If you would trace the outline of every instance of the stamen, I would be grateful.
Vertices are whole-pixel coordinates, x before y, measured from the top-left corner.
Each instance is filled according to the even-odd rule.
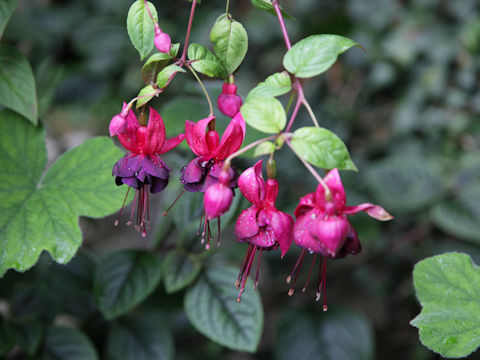
[[[126,201],[128,197],[129,192],[131,188],[132,187],[128,186],[126,194],[121,208],[118,214],[117,218],[114,223],[114,226],[118,226],[119,222],[119,219],[122,213],[125,206]]]
[[[291,277],[295,271],[295,275],[291,286],[288,292],[288,296],[292,296],[294,292],[294,287],[299,274],[302,267],[305,256],[307,252],[307,250],[302,250],[302,252],[298,260],[297,259],[297,263],[292,271],[292,272],[288,278],[287,277],[287,283],[289,283],[288,279],[289,280],[291,280]]]
[[[253,246],[253,250],[251,253],[248,263],[247,267],[243,275],[242,282],[239,294],[237,298],[237,302],[240,302],[241,300],[241,296],[244,291],[246,282],[247,282],[248,278],[255,255],[256,254],[257,246]]]
[[[201,231],[202,226],[204,217],[205,215],[205,211],[203,208],[201,215],[201,217],[198,229],[196,233],[197,236],[199,236]]]
[[[169,207],[165,212],[164,210],[163,216],[167,216],[168,213],[173,207],[182,196],[185,192],[187,190],[183,190],[177,197]]]
[[[237,280],[234,285],[238,288],[240,286],[240,282],[243,276],[244,271],[247,260],[247,258],[249,258],[250,253],[253,248],[253,245],[249,244],[249,246],[245,255],[242,262]]]
[[[310,268],[307,278],[307,279],[303,288],[302,287],[302,292],[305,293],[307,289],[309,283],[316,259],[317,254],[315,254],[314,253],[313,258]]]
[[[132,225],[136,202],[138,197],[139,190],[138,189],[135,191],[135,195],[134,197],[132,209],[129,221],[125,224],[128,226]]]
[[[319,269],[317,285],[316,297],[316,301],[319,301],[321,297],[322,290],[323,276],[323,269],[324,261],[323,257],[321,257]]]
[[[322,283],[323,281],[323,286],[324,300],[323,311],[327,311],[328,310],[326,292],[326,277],[327,267],[326,258],[324,258],[323,276]]]
[[[220,234],[221,230],[220,223],[220,217],[221,216],[217,217],[217,247],[221,246],[220,245]]]
[[[262,250],[260,247],[259,251],[259,255],[257,263],[256,275],[255,280],[254,287],[254,289],[255,291],[258,285],[259,273],[261,260]]]

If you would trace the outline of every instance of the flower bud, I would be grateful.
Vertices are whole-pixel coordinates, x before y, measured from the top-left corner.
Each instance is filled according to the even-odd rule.
[[[162,32],[159,28],[155,28],[155,37],[154,42],[155,46],[160,52],[164,53],[169,54],[171,46],[171,41],[170,36],[166,33]]]
[[[205,193],[204,198],[204,207],[207,219],[210,220],[218,217],[224,214],[229,209],[233,199],[233,191],[230,187],[226,185],[221,182],[219,182],[208,187]]]
[[[243,102],[241,98],[237,93],[237,86],[234,84],[224,83],[223,85],[222,92],[219,96],[217,100],[217,104],[219,109],[223,114],[232,118],[239,112],[241,106],[242,106]]]
[[[126,129],[127,125],[127,121],[125,117],[120,114],[116,114],[112,119],[109,125],[109,132],[111,137],[115,136],[121,133]]]

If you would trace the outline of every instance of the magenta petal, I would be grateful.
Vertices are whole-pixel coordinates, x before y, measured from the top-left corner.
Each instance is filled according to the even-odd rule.
[[[169,151],[181,143],[185,138],[185,134],[179,134],[177,136],[166,140],[162,148],[156,153],[161,154],[162,154]]]
[[[271,227],[275,235],[276,240],[280,246],[282,258],[286,254],[290,247],[293,241],[293,217],[290,215],[274,209],[271,213],[270,227]]]
[[[318,239],[321,245],[330,257],[336,257],[345,242],[348,233],[350,228],[348,221],[344,216],[331,216],[324,219],[317,219],[309,228],[311,235]]]
[[[158,32],[155,36],[154,40],[154,44],[157,49],[161,52],[164,53],[169,54],[171,46],[171,40],[170,36],[166,33],[162,32]]]
[[[137,152],[137,140],[136,136],[137,130],[139,126],[138,121],[133,111],[130,109],[126,116],[127,121],[127,125],[125,129],[122,133],[118,134],[118,138],[122,145],[128,150],[133,152]],[[126,104],[124,104],[125,109]]]
[[[370,216],[378,220],[387,221],[393,219],[393,216],[391,215],[381,206],[368,203],[364,203],[354,206],[345,206],[343,213],[346,214],[354,214],[360,211],[364,211]]]
[[[340,211],[345,206],[346,202],[346,197],[343,185],[339,174],[338,169],[335,168],[328,173],[323,179],[326,184],[330,190],[332,196],[332,200],[335,206],[335,210]],[[322,185],[319,184],[316,191],[316,199],[315,199],[317,206],[325,206],[325,197],[324,193],[325,191]]]
[[[297,218],[293,228],[293,233],[295,244],[300,247],[307,249],[309,251],[322,254],[323,255],[327,255],[325,249],[321,246],[319,241],[311,235],[309,229],[315,219],[314,219],[316,210],[313,210]]]
[[[234,233],[236,237],[239,241],[244,241],[250,238],[255,235],[260,231],[258,226],[256,217],[259,210],[256,206],[251,206],[251,207],[243,211],[242,212],[237,220],[235,228]]]
[[[248,242],[253,245],[255,245],[263,249],[273,249],[277,248],[275,236],[272,230],[268,229],[260,229],[259,233],[248,239]]]
[[[215,120],[215,116],[210,116],[199,121],[192,127],[190,131],[190,135],[187,134],[187,126],[186,128],[187,142],[190,147],[195,154],[200,155],[211,155],[208,146],[206,139],[206,132],[208,125],[211,121]]]
[[[229,209],[233,199],[233,190],[229,187],[221,183],[216,183],[206,189],[204,197],[204,207],[206,216],[208,220],[213,219],[222,215]]]
[[[259,160],[254,166],[247,169],[241,174],[238,180],[238,185],[242,193],[245,197],[249,201],[254,205],[261,206],[261,202],[264,198],[265,194],[265,183],[263,179],[262,172],[262,160]]]
[[[223,160],[236,151],[240,148],[245,136],[245,122],[242,116],[238,116],[239,112],[232,120],[225,130],[220,141],[218,148],[215,155],[218,158]]]
[[[149,107],[149,119],[145,134],[144,152],[148,154],[159,153],[164,145],[166,137],[165,128],[163,120],[159,114],[151,107]]]
[[[298,218],[307,212],[312,210],[315,206],[315,193],[309,193],[302,197],[299,202],[294,212],[295,217]]]

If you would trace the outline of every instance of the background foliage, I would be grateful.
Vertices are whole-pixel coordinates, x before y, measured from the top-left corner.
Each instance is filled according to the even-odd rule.
[[[0,353],[12,360],[40,354],[46,358],[69,358],[73,351],[79,358],[138,359],[159,359],[289,359],[432,359],[437,357],[419,343],[417,330],[408,324],[420,311],[412,280],[413,264],[426,257],[452,250],[466,252],[480,264],[480,191],[479,90],[480,12],[477,0],[448,1],[436,0],[367,0],[361,1],[299,0],[282,2],[282,7],[296,19],[286,20],[293,42],[311,34],[335,34],[348,36],[367,50],[355,48],[342,55],[334,67],[319,77],[305,82],[306,93],[322,126],[334,131],[347,145],[359,172],[342,174],[350,204],[368,201],[382,204],[397,218],[391,223],[378,223],[361,214],[351,218],[363,244],[362,254],[329,263],[328,283],[329,313],[322,313],[311,292],[288,297],[285,279],[299,253],[294,247],[282,261],[276,253],[266,254],[261,274],[260,289],[264,320],[261,336],[256,354],[236,340],[238,352],[209,341],[195,329],[199,314],[188,307],[203,290],[227,309],[233,298],[233,282],[226,284],[217,268],[239,265],[246,247],[233,241],[232,227],[223,230],[221,250],[207,258],[195,234],[198,225],[201,199],[194,195],[185,196],[165,219],[161,215],[180,190],[179,181],[172,181],[168,191],[153,205],[158,216],[147,240],[123,225],[113,228],[114,216],[99,220],[80,218],[84,246],[67,266],[55,264],[48,255],[42,256],[38,264],[26,273],[7,272],[0,282]],[[124,25],[131,0],[73,0],[68,2],[48,0],[21,1],[3,33],[2,42],[13,46],[28,57],[36,82],[39,118],[47,133],[48,165],[62,153],[95,135],[107,135],[108,122],[124,99],[134,98],[142,84],[140,56],[130,42]],[[249,51],[235,78],[244,99],[249,90],[272,73],[282,71],[283,41],[275,18],[252,7],[249,1],[232,1],[231,11],[249,34]],[[190,77],[181,75],[155,103],[167,125],[167,134],[176,134],[184,128],[184,119],[197,120],[209,114],[200,92]],[[279,207],[291,212],[300,196],[314,188],[314,179],[303,175],[302,165],[285,150],[277,160],[280,185]],[[180,1],[152,1],[157,7],[160,24],[175,42],[183,41],[189,3]],[[191,41],[205,44],[212,25],[225,7],[224,1],[209,0],[199,5]],[[192,156],[184,148],[166,160],[178,171]],[[216,98],[221,89],[221,81],[207,81],[209,93]],[[101,284],[121,288],[116,299]],[[257,297],[249,285],[242,306],[249,304],[249,296]],[[247,156],[237,163],[238,168],[248,167],[252,162]],[[140,283],[135,279],[150,271],[149,283]],[[237,200],[228,218],[246,205]],[[108,280],[113,268],[120,283]],[[207,283],[213,277],[219,290]],[[115,308],[104,305],[120,299]],[[250,140],[259,135],[250,129]],[[306,112],[299,113],[308,125]],[[216,328],[207,329],[213,338]]]

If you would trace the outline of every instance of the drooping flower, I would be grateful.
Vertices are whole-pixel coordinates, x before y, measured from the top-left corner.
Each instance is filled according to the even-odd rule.
[[[204,207],[205,213],[207,220],[211,220],[219,217],[228,211],[232,202],[234,193],[232,189],[229,185],[229,173],[223,170],[220,174],[218,182],[208,187],[205,193],[204,198]]]
[[[152,193],[157,193],[163,190],[168,183],[170,169],[167,166],[159,156],[175,147],[186,137],[183,133],[173,138],[167,140],[163,121],[160,115],[151,107],[147,126],[140,125],[133,111],[129,109],[125,117],[127,123],[123,131],[117,134],[120,142],[129,152],[116,163],[113,168],[112,173],[115,177],[115,181],[117,185],[125,184],[136,190],[134,202],[135,202],[129,222],[127,224],[133,223],[133,214],[135,207],[137,208],[136,225],[136,229],[141,232],[145,237],[149,216],[149,205],[148,190]]]
[[[237,87],[235,84],[223,83],[222,91],[217,99],[217,104],[218,108],[223,114],[232,118],[239,112],[241,106],[242,106],[243,102],[241,98],[237,93]]]
[[[326,285],[326,258],[341,258],[349,254],[355,255],[361,251],[361,246],[356,232],[346,217],[361,211],[379,220],[386,221],[394,218],[382,207],[368,203],[352,206],[347,206],[344,188],[338,170],[333,168],[323,179],[330,193],[326,193],[325,188],[320,184],[315,192],[302,197],[294,213],[296,220],[293,231],[295,243],[304,249],[301,254],[291,274],[287,279],[287,283],[293,282],[288,294],[293,294],[294,285],[307,251],[315,254],[306,283],[302,291],[306,290],[317,254],[321,256],[319,275],[317,286],[317,301],[320,299],[323,287],[324,299],[324,310],[327,309],[325,293]]]
[[[157,23],[155,23],[155,33],[154,44],[155,46],[160,52],[164,53],[169,54],[171,47],[171,39],[169,35],[161,30]]]
[[[258,283],[258,274],[262,251],[267,250],[273,250],[280,247],[282,258],[290,247],[293,240],[292,234],[293,224],[293,217],[276,209],[275,204],[278,193],[278,180],[270,178],[265,182],[262,175],[262,159],[252,167],[243,172],[238,181],[240,190],[242,193],[253,205],[242,212],[237,220],[234,232],[236,237],[239,242],[247,242],[249,244],[236,284],[240,289],[238,302],[244,290],[245,284],[250,272],[257,250],[259,254],[256,277],[254,288]]]

